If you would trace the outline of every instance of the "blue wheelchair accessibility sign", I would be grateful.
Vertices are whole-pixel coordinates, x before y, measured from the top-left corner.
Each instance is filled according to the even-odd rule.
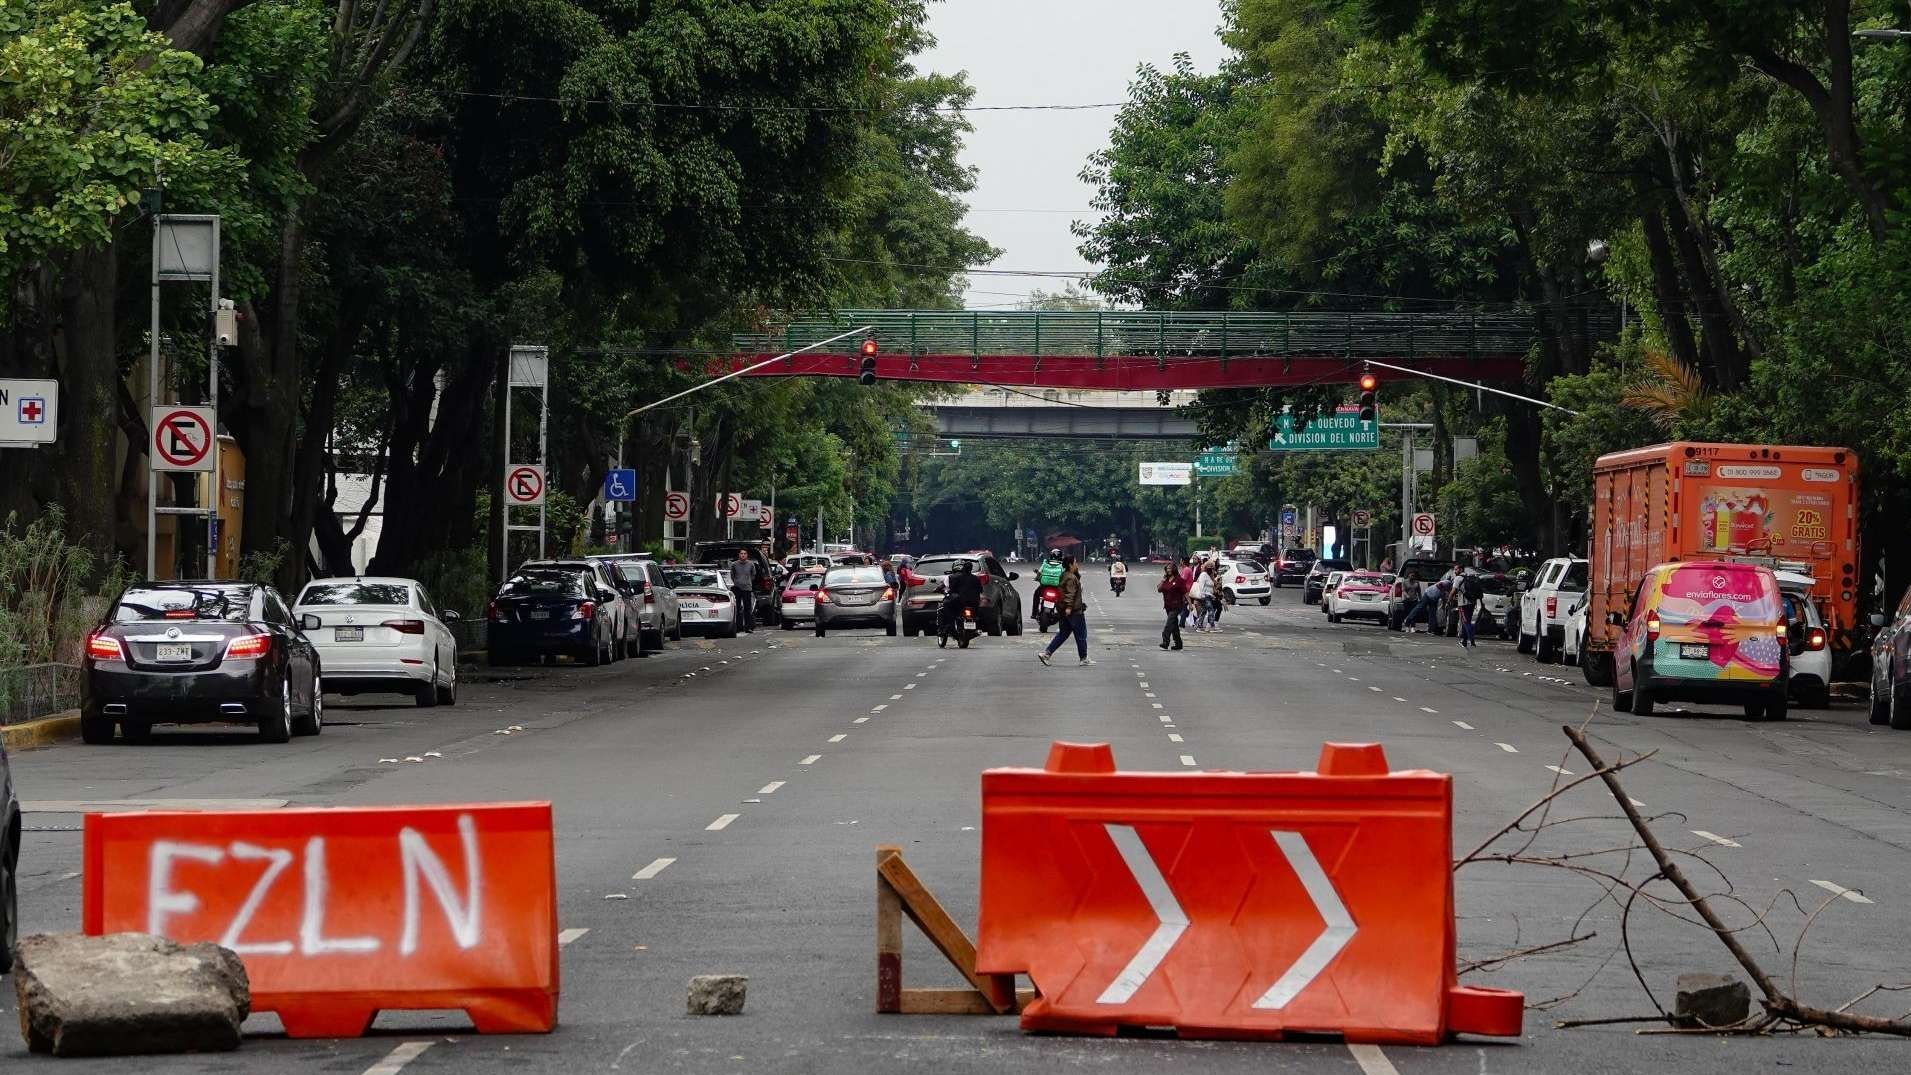
[[[603,499],[608,502],[632,502],[636,499],[635,476],[635,469],[612,469],[606,476],[603,489]]]

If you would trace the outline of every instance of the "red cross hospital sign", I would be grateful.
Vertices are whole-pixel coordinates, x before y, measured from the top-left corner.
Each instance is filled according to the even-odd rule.
[[[50,379],[0,379],[0,447],[29,447],[41,443],[52,443],[56,438],[59,383]]]

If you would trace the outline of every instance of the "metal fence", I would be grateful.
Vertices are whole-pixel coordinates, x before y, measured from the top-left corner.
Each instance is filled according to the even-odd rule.
[[[456,641],[460,655],[486,649],[488,623],[486,619],[479,617],[461,619],[447,624]]]
[[[59,663],[40,663],[27,665],[0,667],[0,725],[17,724],[76,708],[80,705],[80,669],[78,665]]]

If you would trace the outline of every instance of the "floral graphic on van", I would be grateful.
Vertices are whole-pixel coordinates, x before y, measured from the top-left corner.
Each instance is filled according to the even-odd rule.
[[[1653,649],[1654,669],[1657,675],[1728,680],[1771,680],[1781,673],[1785,642],[1776,631],[1782,619],[1781,597],[1769,575],[1745,564],[1692,564],[1656,574],[1650,584],[1649,603],[1660,622],[1660,632]],[[1687,648],[1701,643],[1706,646],[1705,661],[1692,659]]]

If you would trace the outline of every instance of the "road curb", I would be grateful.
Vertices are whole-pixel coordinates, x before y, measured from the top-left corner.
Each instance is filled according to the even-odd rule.
[[[77,739],[79,735],[80,715],[78,710],[74,709],[43,718],[12,725],[0,726],[0,741],[10,751],[29,749],[62,741]]]

